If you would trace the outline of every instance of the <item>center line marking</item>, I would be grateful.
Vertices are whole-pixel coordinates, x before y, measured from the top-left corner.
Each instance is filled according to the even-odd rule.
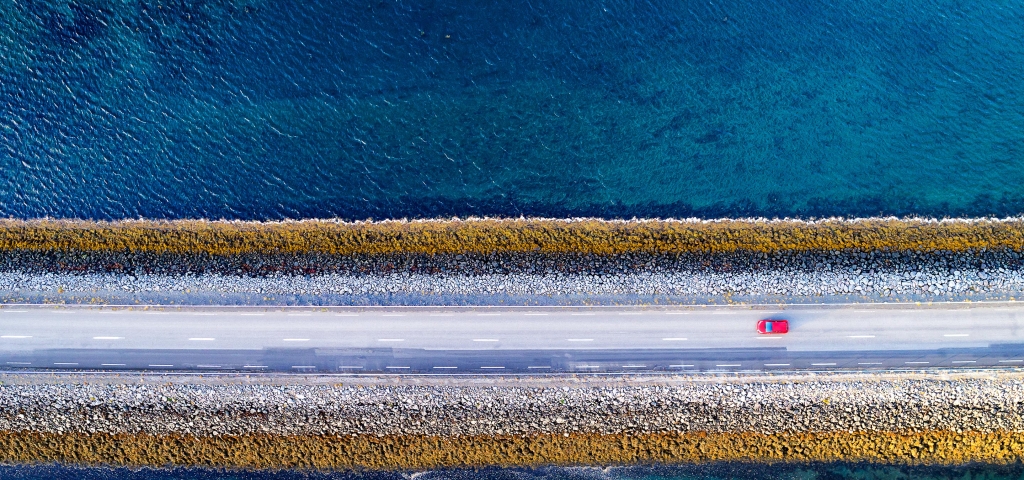
[[[815,366],[834,366],[837,364],[835,363],[813,363],[810,365]]]
[[[471,340],[474,342],[497,342],[500,340],[498,339],[479,338]]]
[[[763,365],[766,366],[790,366],[790,364],[788,363],[767,363]]]
[[[550,314],[544,313],[526,313],[523,315],[528,316],[547,316]]]
[[[359,315],[357,314],[337,314],[334,316],[345,317],[356,317]]]
[[[592,313],[573,313],[570,315],[575,316],[593,316],[596,314]]]
[[[313,314],[309,313],[289,313],[291,314],[287,314],[287,316],[310,316]]]
[[[101,364],[101,366],[124,366],[127,364],[119,363],[103,363],[105,364]]]
[[[384,314],[381,316],[386,317],[403,317],[406,315],[402,314]]]
[[[1011,359],[1009,360],[999,360],[999,363],[1017,363],[1024,362],[1024,360],[1016,359]]]
[[[406,366],[387,366],[384,368],[391,369],[409,369],[412,367]]]
[[[98,340],[117,340],[124,339],[124,337],[106,336],[95,336],[97,337],[92,337],[93,339]]]
[[[0,338],[7,339],[19,339],[32,338],[32,336],[22,335],[2,335]]]
[[[968,334],[945,334],[942,336],[947,337],[967,337],[970,335]]]
[[[207,365],[201,364],[196,366],[199,368],[223,368],[219,365]]]
[[[663,312],[667,315],[686,315],[690,314],[690,312]]]
[[[149,367],[164,368],[168,367],[172,367],[175,365],[169,364],[151,364],[147,366]]]
[[[339,369],[362,369],[365,367],[361,366],[349,366],[344,365],[336,367]]]
[[[143,314],[150,315],[169,315],[169,312],[143,312]]]
[[[908,361],[903,363],[907,364],[928,364],[931,362],[923,361]]]
[[[588,342],[593,341],[593,339],[575,338],[569,338],[571,339],[567,339],[567,341],[572,342]]]
[[[692,367],[695,365],[689,364],[680,364],[678,365],[669,365],[670,368],[683,368]]]
[[[68,362],[55,362],[54,365],[69,365],[67,366],[74,365],[78,365],[78,363]]]
[[[859,362],[858,365],[882,365],[882,362]]]
[[[434,366],[433,369],[456,369],[459,367],[451,366]]]
[[[715,366],[718,367],[738,367],[742,365],[740,364],[719,364]]]
[[[243,368],[268,368],[267,366],[263,365],[244,365]]]
[[[206,337],[194,337],[187,339],[190,341],[214,341],[215,339],[216,338]]]
[[[875,338],[875,335],[849,335],[851,336],[847,336],[847,338]]]
[[[213,313],[194,313],[193,316],[215,316],[219,314]]]
[[[379,342],[404,342],[405,340],[406,339],[390,338],[381,338],[383,339],[378,339]]]
[[[5,363],[12,365],[31,365],[31,362],[9,362],[11,361]]]
[[[644,313],[640,312],[619,312],[618,315],[641,315]]]
[[[503,369],[506,367],[502,366],[482,366],[479,368],[484,369]]]
[[[242,313],[239,315],[244,316],[262,316],[266,314],[261,313]]]
[[[297,369],[315,369],[316,367],[317,366],[309,365],[294,365],[290,368]]]
[[[431,314],[428,316],[435,317],[451,317],[455,315],[451,314]]]
[[[958,363],[978,363],[975,361],[952,361],[951,363],[957,364]]]
[[[688,338],[680,337],[668,337],[666,338],[662,338],[663,341],[686,341],[687,339]]]
[[[529,366],[526,368],[531,369],[549,369],[553,367],[549,366]]]
[[[622,368],[647,368],[647,366],[645,365],[623,365]]]
[[[308,341],[311,339],[305,338],[286,338],[282,341],[289,342],[303,342]]]
[[[499,316],[502,314],[498,313],[479,313],[476,315],[481,316]]]

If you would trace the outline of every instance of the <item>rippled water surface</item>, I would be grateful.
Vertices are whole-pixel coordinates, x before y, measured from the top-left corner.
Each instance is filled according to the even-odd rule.
[[[318,473],[285,471],[277,472],[232,472],[209,470],[162,470],[92,469],[49,466],[20,467],[0,466],[0,476],[6,479],[19,480],[53,479],[58,480],[328,480],[607,480],[716,480],[733,479],[778,480],[1013,480],[1024,478],[1024,469],[1021,465],[1001,466],[982,465],[943,467],[903,467],[855,464],[768,465],[746,464],[719,464],[706,466],[672,467],[576,468],[449,470],[412,473]]]
[[[725,216],[922,214],[935,215],[1017,214],[1024,208],[1024,3],[1004,0],[547,0],[515,1],[439,0],[229,0],[183,1],[31,0],[0,3],[0,216],[211,218],[383,217],[469,215]]]

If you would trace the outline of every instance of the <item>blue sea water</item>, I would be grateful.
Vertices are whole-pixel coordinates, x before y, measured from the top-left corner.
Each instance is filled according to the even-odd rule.
[[[50,465],[38,466],[0,466],[0,477],[12,480],[721,480],[734,479],[767,480],[1016,480],[1024,478],[1024,466],[973,465],[938,467],[906,467],[863,464],[782,464],[769,466],[754,464],[737,464],[727,463],[698,466],[665,467],[659,466],[601,468],[577,468],[553,467],[534,469],[515,469],[447,470],[420,472],[384,472],[328,473],[288,471],[268,472],[246,472],[194,469],[128,469],[63,467]]]
[[[971,216],[1020,214],[1024,203],[1024,2],[1003,0],[6,0],[0,2],[0,216],[112,218],[371,218],[485,215],[590,215],[608,217],[898,215]]]

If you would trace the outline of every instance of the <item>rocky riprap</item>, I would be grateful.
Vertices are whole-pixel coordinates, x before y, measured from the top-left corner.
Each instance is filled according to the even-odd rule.
[[[0,298],[9,302],[176,303],[208,303],[212,297],[219,303],[400,304],[506,303],[717,303],[725,301],[787,301],[791,302],[971,300],[1008,300],[1024,292],[1024,255],[1014,250],[951,252],[801,252],[658,255],[635,253],[614,256],[561,254],[327,256],[323,255],[246,255],[227,257],[188,255],[10,252],[0,255]]]
[[[678,377],[615,381],[562,379],[490,381],[477,385],[455,379],[393,384],[394,379],[353,379],[353,383],[303,385],[213,381],[193,384],[154,375],[139,376],[137,380],[97,382],[93,377],[67,377],[59,382],[3,384],[0,388],[0,431],[213,436],[259,434],[288,435],[413,435],[444,436],[565,434],[752,433],[765,434],[848,431],[909,432],[939,430],[954,432],[1024,432],[1024,376],[1004,372],[997,375],[957,374],[956,378],[927,377],[907,378],[893,374],[857,375],[686,379]]]

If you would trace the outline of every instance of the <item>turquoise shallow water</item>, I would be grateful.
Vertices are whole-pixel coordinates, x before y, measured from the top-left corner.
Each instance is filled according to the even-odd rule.
[[[1024,212],[1024,28],[1024,3],[1000,0],[701,0],[543,0],[530,2],[350,0],[256,0],[164,1],[44,0],[2,3],[0,10],[0,215],[21,217],[168,218],[436,217],[454,215],[648,216],[1009,215]]]
[[[0,466],[0,477],[13,480],[79,480],[384,480],[643,480],[715,480],[738,479],[767,480],[1013,480],[1024,478],[1024,468],[1020,465],[1001,466],[979,465],[944,467],[905,467],[851,464],[765,465],[749,464],[717,464],[701,466],[679,467],[626,467],[601,469],[593,468],[494,469],[474,470],[452,470],[400,473],[385,473],[375,472],[353,473],[267,472],[229,472],[213,470],[92,469],[49,466],[20,467]]]

